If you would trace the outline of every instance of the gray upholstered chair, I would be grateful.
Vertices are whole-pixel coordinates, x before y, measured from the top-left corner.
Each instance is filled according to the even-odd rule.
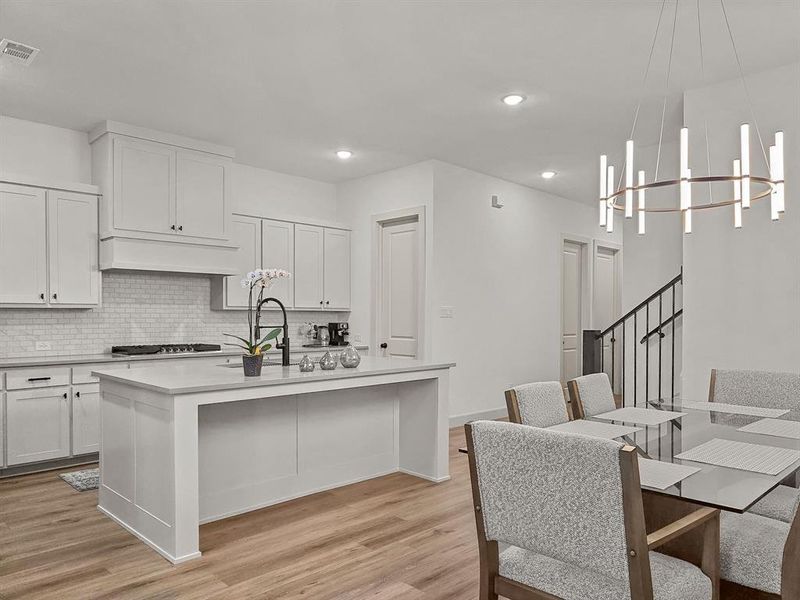
[[[568,404],[564,396],[563,389],[560,382],[540,382],[520,385],[505,391],[509,422],[539,427],[548,427],[566,422],[571,420]]]
[[[769,599],[796,600],[800,597],[800,518],[796,511],[791,524],[752,513],[739,514],[723,513],[721,518],[720,559],[723,598],[731,600],[765,600]]]
[[[647,536],[635,448],[614,441],[495,421],[478,421],[465,425],[480,558],[480,600],[496,600],[499,595],[512,600],[628,600],[709,600],[718,588],[718,560],[719,511],[705,507]],[[699,526],[703,545],[703,568],[652,550]],[[499,543],[509,546],[500,554]]]
[[[800,408],[800,375],[792,373],[712,369],[709,390],[709,402],[719,402],[739,405],[772,408],[783,408],[796,409]],[[800,489],[782,484],[761,501],[752,507],[749,512],[790,523],[794,516],[796,507],[800,501]]]
[[[608,376],[604,373],[595,373],[575,378],[567,383],[574,418],[583,418],[611,411],[617,408]]]

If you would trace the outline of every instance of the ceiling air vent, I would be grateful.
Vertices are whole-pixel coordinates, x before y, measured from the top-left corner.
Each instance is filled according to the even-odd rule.
[[[0,57],[4,58],[8,57],[26,66],[29,66],[38,53],[39,49],[14,41],[3,38],[0,42]]]

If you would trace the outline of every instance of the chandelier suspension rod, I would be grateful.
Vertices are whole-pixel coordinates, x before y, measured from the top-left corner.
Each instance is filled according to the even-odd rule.
[[[701,73],[702,83],[705,88],[706,78],[704,62],[704,51],[701,21],[700,0],[697,0],[696,4],[697,12],[698,36]],[[712,175],[710,156],[710,148],[708,130],[708,124],[707,111],[704,111],[704,128],[706,148],[707,170],[707,175]],[[710,181],[708,185],[710,203],[713,203],[713,187]]]
[[[635,132],[640,110],[645,94],[646,84],[651,66],[652,60],[657,39],[664,10],[666,4],[666,0],[662,0],[661,6],[657,23],[650,48],[648,59],[641,87],[641,90],[634,117],[629,139],[633,139]]]
[[[724,0],[720,0],[721,6],[734,54],[737,62],[740,78],[742,82],[749,109],[756,131],[759,142],[765,162],[769,172],[769,162],[761,134],[756,117],[749,89],[743,72],[743,68],[735,42],[734,37],[725,6]]]
[[[662,146],[663,134],[665,119],[665,114],[670,78],[676,28],[679,0],[677,0],[674,13],[671,37],[669,57],[664,92],[659,138],[655,171],[655,180],[658,180],[658,175]]]

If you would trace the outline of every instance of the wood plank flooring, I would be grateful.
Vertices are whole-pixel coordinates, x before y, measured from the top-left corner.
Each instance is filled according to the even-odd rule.
[[[470,600],[478,597],[478,563],[467,459],[457,448],[465,445],[463,427],[450,431],[450,481],[437,485],[403,474],[395,474],[319,494],[202,526],[200,532],[201,559],[175,567],[96,510],[97,492],[76,492],[53,472],[0,480],[0,599],[167,599],[396,600]]]

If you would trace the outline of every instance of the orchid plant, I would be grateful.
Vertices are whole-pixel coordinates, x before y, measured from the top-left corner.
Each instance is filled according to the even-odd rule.
[[[277,279],[291,278],[291,274],[284,269],[257,269],[248,273],[241,281],[242,287],[249,290],[248,303],[248,337],[246,338],[231,334],[225,333],[228,337],[235,338],[239,342],[227,343],[225,345],[235,346],[243,349],[250,355],[258,355],[268,350],[273,346],[268,341],[275,339],[281,332],[280,328],[273,329],[260,339],[257,339],[254,324],[256,310],[259,302],[263,299],[265,290],[269,289]],[[254,305],[254,290],[258,290],[255,296],[256,301]]]

